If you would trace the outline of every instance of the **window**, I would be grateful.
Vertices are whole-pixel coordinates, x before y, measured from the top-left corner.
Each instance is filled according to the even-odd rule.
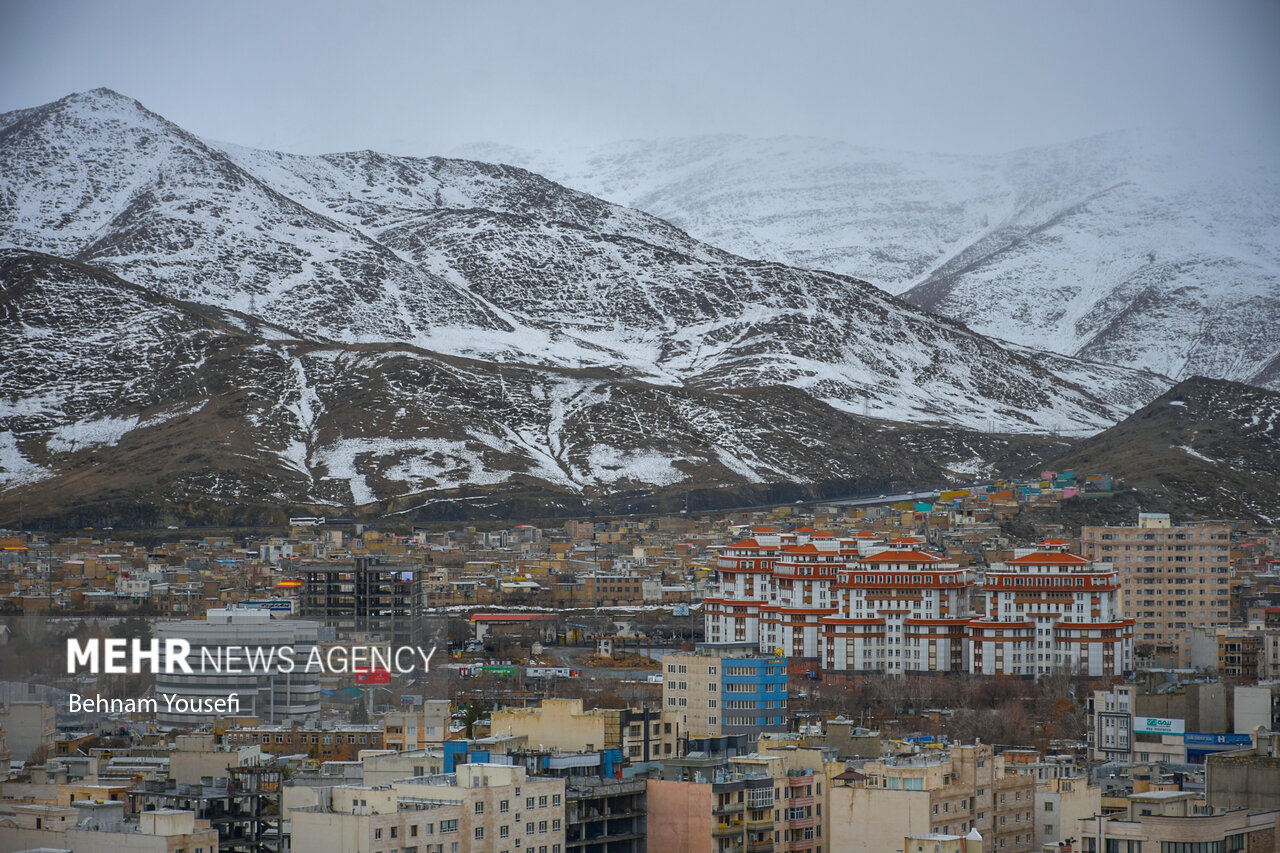
[[[509,827],[505,825],[500,827],[500,838],[509,838]]]
[[[483,814],[484,810],[484,802],[476,802],[474,805],[474,813],[478,815]]]
[[[444,833],[447,832],[456,832],[458,827],[458,821],[454,819],[452,820],[442,820],[440,823],[440,832]]]
[[[383,836],[383,830],[380,828],[375,828],[374,835],[375,839],[381,839]]]
[[[477,840],[482,840],[484,837],[484,826],[475,827],[474,834],[474,838]]]
[[[559,806],[561,803],[561,794],[553,794],[552,797],[552,806]]]
[[[499,807],[500,813],[507,813],[509,810],[509,801],[504,799],[500,801]]]

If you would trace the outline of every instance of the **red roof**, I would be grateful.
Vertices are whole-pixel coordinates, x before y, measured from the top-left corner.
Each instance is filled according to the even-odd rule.
[[[891,550],[860,558],[859,562],[866,563],[899,563],[938,562],[942,559],[935,555],[915,550]]]
[[[877,538],[876,534],[866,531],[861,531],[854,535],[857,538]]]
[[[818,531],[806,525],[801,527],[797,528],[795,532],[800,533],[814,533]]]
[[[753,538],[740,541],[729,546],[731,548],[759,548],[761,547],[757,540]]]
[[[1069,541],[1059,538],[1049,538],[1037,544],[1044,546],[1055,546],[1068,545]]]
[[[815,554],[820,552],[813,544],[798,545],[785,546],[781,549],[781,553],[786,554]]]
[[[1058,552],[1037,552],[1027,555],[1007,560],[1005,564],[1018,565],[1090,565],[1092,561],[1084,557],[1074,554]]]
[[[777,531],[767,527],[759,527],[751,529],[751,533],[756,534],[776,534]]]

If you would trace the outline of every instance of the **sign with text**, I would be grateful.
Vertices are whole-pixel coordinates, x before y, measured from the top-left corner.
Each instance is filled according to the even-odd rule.
[[[354,669],[355,683],[358,684],[369,685],[390,684],[390,670],[382,668]]]
[[[1185,724],[1183,719],[1175,719],[1151,717],[1134,717],[1134,732],[1140,734],[1175,735],[1183,734],[1185,730]]]

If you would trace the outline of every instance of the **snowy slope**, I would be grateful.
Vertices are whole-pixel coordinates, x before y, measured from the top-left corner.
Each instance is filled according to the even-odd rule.
[[[966,157],[874,151],[825,140],[724,137],[625,142],[593,149],[546,153],[483,145],[467,146],[460,154],[522,165],[576,188],[662,216],[697,237],[745,256],[858,275],[925,308],[956,318],[983,334],[1033,347],[1180,376],[1198,374],[1275,384],[1274,376],[1259,371],[1280,354],[1280,168],[1275,153],[1226,155],[1188,139],[1171,140],[1131,132],[995,157]]]
[[[783,385],[800,388],[840,409],[896,420],[1020,431],[1095,432],[1144,402],[1130,394],[1112,397],[1110,380],[1082,381],[1094,368],[1077,363],[1070,382],[981,336],[900,302],[856,278],[746,260],[700,242],[662,220],[571,190],[523,169],[467,161],[389,157],[371,151],[304,158],[207,144],[114,92],[97,90],[0,119],[0,244],[49,252],[95,264],[157,293],[251,314],[310,340],[408,343],[441,353],[558,368],[603,368],[668,386],[711,390]],[[1136,377],[1151,398],[1168,385],[1160,376]]]
[[[798,390],[731,392],[658,386],[602,372],[498,364],[441,356],[409,346],[325,343],[292,338],[278,330],[255,329],[252,320],[163,297],[86,265],[14,249],[0,251],[0,350],[13,354],[0,369],[0,520],[16,514],[21,499],[28,515],[79,524],[150,523],[167,516],[217,523],[269,519],[299,505],[429,515],[435,507],[516,507],[539,515],[626,499],[629,492],[766,488],[786,482],[816,494],[880,491],[917,483],[946,483],[971,461],[1064,450],[1066,442],[915,428],[896,431],[831,408]]]

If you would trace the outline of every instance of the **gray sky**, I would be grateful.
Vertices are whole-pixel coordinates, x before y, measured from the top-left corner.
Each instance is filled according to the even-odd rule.
[[[427,155],[479,140],[533,147],[720,132],[822,136],[887,148],[983,153],[1057,142],[1118,128],[1200,125],[1256,140],[1280,135],[1280,2],[959,2],[931,3],[581,2],[212,2],[0,2],[0,111],[42,104],[74,91],[109,85],[196,133],[218,140],[307,153],[364,148]]]

